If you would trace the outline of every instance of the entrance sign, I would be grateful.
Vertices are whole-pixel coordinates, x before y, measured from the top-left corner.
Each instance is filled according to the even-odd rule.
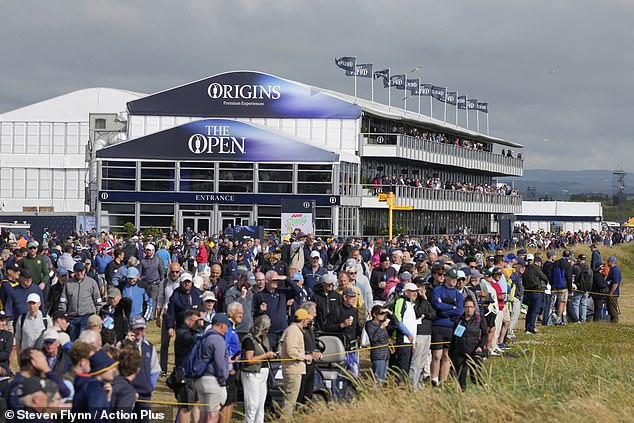
[[[242,118],[291,118],[314,119],[359,119],[362,110],[358,105],[339,99],[307,85],[259,72],[249,71],[238,71],[218,74],[210,77],[148,96],[128,103],[128,110],[131,115],[165,116],[219,117]]]

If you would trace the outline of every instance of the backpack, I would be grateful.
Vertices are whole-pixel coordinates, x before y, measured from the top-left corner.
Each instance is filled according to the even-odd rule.
[[[203,376],[205,369],[207,368],[208,362],[202,358],[202,347],[207,337],[215,333],[210,331],[198,338],[192,347],[189,353],[183,362],[182,365],[185,377],[193,379],[197,379]]]

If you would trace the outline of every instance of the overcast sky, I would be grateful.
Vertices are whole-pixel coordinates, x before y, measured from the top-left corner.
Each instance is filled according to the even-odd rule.
[[[181,1],[138,0],[129,2],[101,1],[0,1],[0,35],[2,39],[0,81],[0,113],[78,89],[101,86],[152,93],[225,71],[244,69],[257,70],[313,85],[353,94],[353,80],[334,65],[334,57],[357,56],[357,63],[374,63],[375,70],[390,67],[393,74],[408,72],[420,65],[423,70],[410,76],[489,102],[491,135],[525,145],[526,167],[568,170],[617,168],[620,160],[625,171],[634,171],[631,121],[634,116],[634,1],[537,0],[509,1],[388,0],[356,1],[231,0]],[[358,79],[358,95],[370,98],[370,80]],[[387,102],[386,89],[377,80],[374,99]],[[392,105],[402,104],[403,91],[392,91]],[[441,103],[434,101],[434,116],[442,119]],[[424,97],[422,111],[429,113],[429,98]],[[455,121],[454,108],[448,107],[448,120]],[[408,105],[409,110],[417,110],[416,99]],[[473,111],[469,126],[475,128]],[[481,113],[481,131],[486,127]]]

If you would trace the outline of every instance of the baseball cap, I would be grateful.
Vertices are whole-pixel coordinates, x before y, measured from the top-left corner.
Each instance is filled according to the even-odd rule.
[[[408,281],[412,279],[412,274],[409,272],[405,271],[401,273],[400,279],[403,281]]]
[[[315,250],[310,253],[310,258],[315,258],[315,257],[319,258],[320,257],[320,253],[317,251]]]
[[[38,246],[38,244],[34,242],[30,242],[27,244],[27,248],[37,248]]]
[[[52,319],[55,320],[61,318],[63,318],[67,320],[70,320],[69,315],[65,312],[60,310],[53,312]]]
[[[520,258],[517,259],[517,264],[522,266],[526,266],[526,261]]]
[[[385,254],[381,254],[380,258],[380,262],[382,262],[389,261],[390,259],[389,255],[388,255],[384,253]]]
[[[474,270],[471,270],[471,274],[472,280],[479,281],[482,277],[483,276],[481,272],[476,269],[472,269]]]
[[[416,284],[410,282],[410,283],[405,284],[404,288],[402,289],[405,291],[418,291],[418,286],[417,288]]]
[[[216,296],[215,295],[212,291],[205,291],[201,296],[203,302],[209,301],[213,301],[216,302],[217,300]]]
[[[216,313],[212,319],[212,325],[223,324],[225,324],[229,326],[231,325],[231,322],[228,317],[226,313]]]
[[[491,255],[490,255],[486,257],[486,261],[494,261],[495,257]]]
[[[59,335],[56,329],[51,328],[49,329],[48,329],[43,333],[42,338],[44,342],[54,342],[59,340]]]
[[[27,298],[27,303],[32,302],[37,303],[41,302],[40,296],[36,293],[30,293]]]
[[[22,397],[33,394],[39,392],[44,392],[48,394],[53,394],[57,392],[57,388],[53,384],[49,382],[45,379],[38,377],[33,377],[23,380],[17,389],[17,396]]]
[[[526,255],[526,259],[527,261],[529,260],[533,260],[535,259],[534,255],[529,253],[529,254]]]
[[[492,274],[494,275],[497,274],[501,274],[504,272],[501,269],[497,268],[496,268],[492,270]]]
[[[584,254],[579,254],[578,257],[579,260],[586,260],[587,258],[588,257]]]
[[[99,315],[93,314],[88,319],[87,326],[88,328],[93,327],[101,327],[103,323],[103,321]]]
[[[459,275],[457,270],[453,268],[447,269],[446,276],[450,278],[457,279]]]
[[[281,253],[282,251],[281,247],[279,246],[275,246],[272,250],[273,253]]]
[[[614,256],[610,256],[607,260],[607,262],[611,262],[615,263],[617,262],[617,258]]]
[[[17,262],[13,262],[9,264],[6,267],[7,270],[11,270],[15,272],[20,272],[20,268],[18,263]]]
[[[457,273],[457,279],[466,279],[466,275],[464,271],[463,270],[459,270],[455,273]]]
[[[32,277],[31,272],[27,269],[21,269],[20,272],[20,277],[29,278],[31,278]]]
[[[153,244],[147,244],[145,247],[146,250],[155,250],[155,248]]]
[[[300,308],[295,312],[294,317],[296,321],[302,321],[300,320],[308,319],[313,320],[313,316],[312,316],[304,309]]]
[[[74,264],[73,268],[73,272],[76,272],[85,270],[85,266],[84,263],[80,262],[78,262]]]
[[[332,285],[330,284],[335,284],[336,278],[335,276],[330,274],[327,274],[322,277],[321,282],[327,284]]]
[[[108,289],[107,296],[109,298],[114,298],[121,295],[121,291],[117,288],[116,287],[112,287]]]
[[[303,275],[299,272],[295,272],[292,277],[293,282],[294,281],[298,281],[303,280]]]
[[[343,291],[343,296],[356,297],[357,295],[357,293],[353,289],[349,287],[350,288],[345,288]]]
[[[133,242],[134,241],[138,241],[139,239],[140,238],[136,235],[135,235],[131,238]]]
[[[296,235],[296,239],[302,238],[307,236],[304,232],[300,232]]]
[[[517,251],[517,255],[524,255],[528,252],[524,249],[521,249]]]
[[[126,277],[129,279],[139,278],[139,272],[137,268],[133,267],[129,267],[127,270]]]
[[[57,271],[57,275],[60,276],[68,276],[68,272],[66,268],[62,267],[60,267]]]
[[[89,360],[91,371],[90,375],[95,376],[105,372],[117,366],[119,362],[110,357],[105,351],[101,350],[92,355]],[[143,317],[139,316],[134,316],[137,317]]]
[[[9,317],[6,313],[5,311],[0,311],[0,320],[5,320],[9,318]]]
[[[190,273],[186,272],[184,272],[180,277],[180,282],[189,281],[193,281],[192,275]]]
[[[490,269],[486,268],[482,270],[484,271],[482,272],[484,277],[487,277],[492,276],[492,273]]]
[[[147,326],[147,323],[144,317],[139,315],[137,316],[133,316],[130,320],[130,329],[135,329],[144,328],[144,330]]]

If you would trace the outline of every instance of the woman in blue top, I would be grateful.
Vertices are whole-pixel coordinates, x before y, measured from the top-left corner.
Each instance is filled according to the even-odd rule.
[[[463,296],[456,288],[458,274],[456,269],[451,268],[446,271],[444,284],[433,289],[432,300],[432,305],[437,313],[436,319],[432,320],[432,343],[431,348],[432,352],[431,373],[432,385],[436,387],[440,386],[448,377],[451,366],[451,362],[449,356],[449,347],[453,332],[454,323],[463,312]]]

